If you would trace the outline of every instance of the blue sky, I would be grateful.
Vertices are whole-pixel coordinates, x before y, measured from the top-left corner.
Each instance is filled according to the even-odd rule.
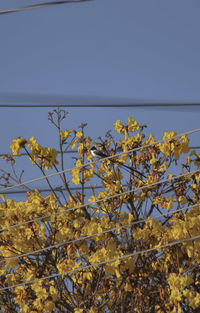
[[[1,68],[0,85],[1,91],[20,91],[24,92],[83,95],[126,97],[159,100],[186,100],[190,101],[199,100],[199,76],[200,62],[199,55],[200,43],[198,39],[200,22],[199,17],[200,2],[196,1],[189,2],[184,0],[162,2],[158,0],[149,1],[119,0],[95,0],[90,2],[62,5],[1,16]],[[16,1],[1,0],[2,7],[16,7]],[[35,2],[26,0],[17,2],[18,6]]]
[[[71,103],[69,99],[75,99],[83,103],[87,97],[102,97],[103,101],[151,102],[155,101],[170,102],[200,102],[200,81],[199,77],[200,69],[200,46],[199,35],[200,23],[199,14],[200,4],[199,0],[190,1],[182,0],[173,1],[145,0],[141,1],[127,0],[95,0],[90,2],[63,5],[0,16],[0,33],[1,37],[0,60],[0,104],[6,103],[5,93],[12,95],[16,93],[30,95],[26,103],[31,102],[31,95],[48,95],[48,99],[58,96],[66,97],[66,104]],[[186,110],[175,109],[171,110],[161,109],[69,109],[69,117],[65,124],[67,128],[77,127],[81,122],[88,122],[88,133],[95,141],[98,136],[104,136],[106,130],[111,129],[115,119],[121,119],[125,122],[130,115],[142,124],[146,123],[149,127],[147,131],[153,133],[158,140],[165,130],[174,130],[178,132],[182,132],[199,127],[200,110],[191,107]],[[0,109],[1,149],[0,154],[9,151],[9,144],[12,139],[21,136],[28,138],[33,135],[45,146],[57,146],[55,134],[47,119],[48,109]],[[37,1],[27,1],[1,0],[0,9],[4,9],[35,3]],[[25,164],[26,170],[26,179],[39,175]],[[199,146],[199,134],[191,136],[191,144]]]

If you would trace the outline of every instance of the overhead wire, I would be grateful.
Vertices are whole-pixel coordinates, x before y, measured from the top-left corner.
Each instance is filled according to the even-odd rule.
[[[49,6],[62,5],[60,4],[74,3],[79,2],[94,1],[92,0],[63,0],[61,1],[52,1],[39,3],[22,7],[11,9],[0,10],[0,15],[13,13],[17,12],[22,11],[33,9],[42,8]]]
[[[155,107],[155,108],[160,107],[185,107],[190,106],[199,107],[200,103],[137,103],[129,104],[125,103],[123,104],[0,104],[0,108],[79,108],[83,107],[84,108],[138,108],[142,108]],[[79,0],[80,2],[83,1],[93,1],[91,0]]]
[[[10,191],[3,193],[4,195],[15,194],[24,194],[26,193],[27,195],[27,191],[23,190],[19,190],[15,191]],[[92,187],[86,186],[84,188],[85,190],[98,189],[104,188],[102,186],[98,185],[99,186],[95,186],[91,188]],[[35,187],[39,192],[43,193],[44,192],[48,192],[52,190],[49,188],[41,188],[41,189],[37,187]],[[61,191],[66,191],[66,188],[62,187],[53,187],[54,190],[58,192]],[[71,191],[82,190],[82,187],[72,187],[70,186],[69,188]],[[33,189],[34,191],[34,188]]]
[[[198,206],[200,207],[200,203],[193,205],[182,208],[154,216],[155,217],[150,217],[131,222],[131,223],[123,225],[113,227],[109,229],[104,230],[104,231],[85,236],[81,236],[80,238],[71,240],[63,241],[56,244],[52,245],[46,247],[20,254],[5,258],[1,260],[0,259],[0,264],[1,264],[7,261],[14,260],[20,258],[34,255],[40,253],[44,251],[49,250],[70,244],[74,244],[74,243],[93,238],[94,237],[100,236],[107,233],[125,228],[129,228],[132,226],[143,223],[147,221],[163,217],[164,216],[172,215],[179,212],[186,210],[191,209]]]
[[[11,286],[4,287],[0,289],[0,292],[10,289],[13,289],[17,287],[24,286],[36,283],[39,281],[42,281],[60,276],[64,276],[72,274],[80,271],[84,271],[92,268],[101,266],[106,264],[115,262],[116,261],[120,261],[125,259],[128,258],[155,251],[171,247],[178,244],[185,242],[193,241],[199,239],[200,239],[200,235],[198,235],[191,237],[178,240],[165,244],[157,246],[151,248],[138,251],[118,257],[99,262],[85,266],[81,266],[77,268],[61,273],[56,273],[39,278],[29,281],[25,281],[21,283],[15,284]]]
[[[100,162],[111,159],[118,156],[131,153],[131,152],[135,152],[155,145],[161,143],[170,141],[178,137],[184,136],[185,135],[189,135],[193,133],[198,132],[200,131],[200,128],[192,130],[182,133],[181,133],[170,138],[168,138],[164,140],[163,139],[137,148],[131,149],[125,152],[121,152],[114,155],[109,156],[95,161],[90,162],[80,166],[70,168],[43,176],[38,178],[32,179],[19,184],[11,185],[13,186],[6,187],[0,190],[0,194],[5,192],[5,191],[13,189],[17,187],[23,186],[30,183],[42,180],[48,178],[53,177],[59,175],[63,173],[69,172],[74,169],[80,169],[91,165]],[[133,170],[134,172],[134,167]]]
[[[79,152],[76,150],[72,150],[74,151],[64,151],[61,153],[66,154],[73,154]],[[5,157],[3,156],[7,157],[11,154],[13,153],[2,153],[1,152],[0,157]],[[20,156],[25,156],[29,157],[30,156],[26,154],[28,153],[21,153]],[[58,154],[61,154],[60,150],[59,152],[58,150]]]
[[[85,270],[89,269],[93,267],[101,266],[105,264],[114,262],[118,260],[122,260],[131,257],[139,255],[139,254],[148,253],[155,250],[167,248],[180,243],[199,239],[200,235],[192,237],[174,241],[167,244],[162,245],[139,251],[126,255],[107,260],[86,266],[84,266],[62,273],[58,273],[50,275],[37,279],[19,284],[14,285],[5,287],[0,289],[2,291],[15,288],[19,286],[22,286],[43,280],[63,275],[67,275],[81,270]],[[65,1],[56,1],[45,3],[38,4],[22,8],[18,8],[13,10],[1,10],[0,14],[4,14],[24,10],[52,5],[74,2],[78,2],[91,1],[91,0],[69,0]],[[134,224],[142,223],[148,219],[142,219],[144,220],[137,221],[130,224],[119,226],[121,227],[115,227],[109,230],[108,230],[81,238],[66,242],[60,243],[59,245],[63,245],[69,243],[73,243],[82,240],[88,239],[92,237],[100,235],[105,233],[127,227]],[[152,218],[157,218],[161,217],[165,215],[173,214],[192,207],[199,206],[199,204],[195,204],[197,205],[190,206],[162,214]],[[161,106],[186,106],[190,105],[199,106],[200,104],[193,104],[179,104],[171,105],[164,104]],[[39,252],[59,246],[58,245],[51,246],[32,252]],[[173,177],[169,180],[180,178],[179,177],[195,173],[199,171],[197,171],[190,173],[186,173],[185,175],[181,175]],[[93,107],[110,107],[107,105],[96,105]],[[49,175],[38,179],[40,180],[48,177],[55,176],[51,174]],[[103,159],[104,160],[114,157],[121,154],[116,154],[116,155]],[[26,181],[22,184],[17,184],[17,186],[21,186],[28,183]],[[140,187],[147,188],[155,183]],[[151,105],[134,105],[137,106],[146,107]],[[80,107],[85,105],[76,106],[72,104],[71,107]],[[80,167],[83,167],[99,161],[96,161]],[[16,258],[21,257],[25,255],[17,255]],[[66,170],[55,174],[57,175],[68,170]],[[161,105],[156,104],[152,105],[156,107]],[[17,106],[20,107],[31,107],[29,106]],[[184,134],[181,134],[174,137],[182,136]],[[13,186],[9,187],[5,187],[10,189],[15,186]],[[45,107],[43,106],[33,106],[36,107]],[[5,261],[11,258],[9,258],[2,260]],[[64,107],[70,107],[68,104]],[[105,199],[100,199],[101,201],[105,201]],[[145,146],[140,148],[145,149]],[[124,153],[135,151],[133,150]],[[135,192],[132,189],[130,192]],[[123,193],[117,195],[121,196]],[[0,107],[4,107],[1,104]],[[56,107],[60,107],[57,104]],[[92,105],[88,105],[89,108]],[[141,188],[139,188],[135,191],[137,191]],[[173,137],[169,139],[170,141]],[[194,148],[199,148],[198,146]],[[154,143],[156,144],[160,142]]]
[[[192,175],[195,173],[199,172],[199,170],[193,172],[182,174],[182,175],[171,177],[173,178],[163,180],[152,184],[146,185],[141,187],[136,190],[135,191],[137,191],[141,189],[147,188],[153,185],[158,185],[156,184],[162,183],[167,181],[171,181],[187,175]],[[105,199],[100,199],[95,202],[96,203],[101,202],[99,201],[104,201],[109,198],[113,198],[116,196],[120,196],[127,193],[134,192],[134,191],[135,190],[130,190],[130,191],[111,196]],[[70,211],[75,209],[77,208],[72,208],[63,212],[55,213],[55,214],[59,213],[58,214]],[[29,255],[35,253],[39,253],[39,251],[35,251],[37,250],[30,252],[29,251]],[[25,256],[26,255],[16,255],[15,258],[17,258]],[[49,249],[50,249],[51,245],[50,247],[45,247],[44,250]],[[20,226],[16,224],[16,225],[11,226],[8,228],[11,228],[15,226]],[[68,243],[59,243],[60,246]],[[46,217],[41,217],[39,218],[35,218],[38,220]],[[7,260],[9,259],[7,258],[1,261],[5,262]],[[82,206],[78,206],[77,209],[80,209],[81,207]],[[182,208],[181,210],[187,209],[187,206],[186,208]],[[139,223],[143,222],[141,220],[137,222]],[[82,240],[81,239],[79,237],[78,241]],[[167,215],[166,213],[162,215]],[[88,205],[84,205],[84,207],[86,206]],[[175,136],[176,137],[180,135]],[[200,204],[195,205],[196,206]],[[98,235],[96,234],[95,234],[96,236]],[[58,245],[58,244],[56,245],[57,247]],[[184,134],[179,134],[182,135]],[[169,138],[172,139],[174,138]],[[140,147],[143,148],[145,147]],[[107,158],[103,159],[104,160]],[[25,222],[26,223],[29,221]],[[94,266],[96,265],[91,265]],[[155,142],[154,144],[156,144]],[[113,155],[112,157],[114,157]],[[124,225],[123,227],[125,227]],[[111,231],[110,229],[109,231]],[[83,240],[84,240],[83,238],[82,239]],[[11,258],[13,258],[12,256]],[[30,224],[30,221],[29,222]],[[119,230],[119,227],[118,228]],[[108,230],[107,231],[108,233]]]
[[[195,149],[200,149],[200,146],[190,146],[189,148],[190,150]]]
[[[72,150],[74,151],[64,151],[63,154],[71,154],[78,153],[78,151],[76,150]],[[0,153],[0,157],[7,157],[12,153]],[[200,146],[189,146],[189,148],[190,150],[195,149],[200,149]],[[20,157],[23,156],[30,157],[26,154],[28,153],[22,153],[21,152]],[[60,150],[59,152],[58,150],[58,154],[61,154]]]
[[[133,189],[122,192],[108,197],[93,201],[91,204],[82,204],[72,208],[67,209],[63,211],[61,211],[59,210],[58,212],[43,216],[34,218],[30,220],[17,224],[11,225],[5,228],[0,229],[0,232],[2,232],[9,229],[10,228],[18,227],[24,225],[37,221],[40,221],[47,218],[53,217],[76,210],[84,208],[90,205],[98,204],[98,203],[112,199],[116,198],[116,197],[124,195],[145,189],[147,189],[151,187],[178,179],[186,176],[193,175],[200,172],[200,169],[197,170],[192,172],[185,173],[180,175],[165,179],[146,185],[140,187],[136,189]]]
[[[146,189],[153,186],[160,184],[177,179],[185,176],[192,175],[198,172],[199,172],[199,170],[195,170],[197,171],[185,173],[178,176],[174,176],[170,178],[166,179],[164,179],[160,181],[146,185],[143,186],[136,189],[134,189],[123,192],[101,199],[94,201],[94,204],[98,204],[99,202],[106,201],[113,198],[124,195],[130,193],[142,190],[142,189]],[[73,210],[80,209],[89,205],[90,204],[83,204],[85,205],[80,205],[76,207],[71,208],[64,211],[58,212],[48,215],[40,217],[37,217],[31,220],[26,221],[21,223],[12,225],[6,228],[4,228],[0,230],[2,232],[7,230],[11,228],[17,227],[28,224],[32,222],[42,220],[46,218],[50,218],[50,217],[62,214]]]
[[[27,194],[27,191],[25,190],[18,190],[14,191],[11,191],[3,192],[4,195],[19,194]],[[52,190],[49,188],[37,188],[39,192],[43,193],[44,192],[48,192]],[[63,187],[54,187],[55,191],[64,191],[67,190]],[[83,188],[81,187],[70,187],[70,190],[80,190]],[[190,150],[195,149],[200,149],[200,146],[193,146],[189,147]],[[68,152],[63,152],[66,153],[75,153],[79,151],[66,151]],[[102,186],[95,186],[94,189],[98,189],[102,188]],[[22,152],[20,156],[27,156],[27,154]],[[0,154],[0,158],[2,156],[7,156],[10,154]],[[87,190],[91,189],[91,187],[87,187],[86,185],[85,189]]]

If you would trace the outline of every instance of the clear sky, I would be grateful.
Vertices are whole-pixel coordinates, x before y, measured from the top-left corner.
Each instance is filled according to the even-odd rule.
[[[48,95],[47,102],[53,99],[56,95],[66,97],[66,104],[71,103],[70,98],[85,104],[87,97],[103,97],[97,102],[106,101],[151,102],[155,101],[170,102],[195,102],[200,101],[200,42],[199,38],[200,22],[199,16],[200,6],[199,0],[170,0],[166,1],[154,0],[96,0],[89,2],[61,5],[0,16],[0,104],[5,103],[5,93],[9,94]],[[185,110],[175,109],[171,110],[161,109],[69,109],[69,117],[65,125],[69,128],[75,127],[84,122],[88,122],[88,133],[95,141],[98,136],[104,136],[106,130],[111,129],[114,121],[119,118],[125,122],[130,115],[140,122],[148,124],[149,130],[159,140],[165,130],[174,130],[178,132],[182,132],[199,127],[200,111],[191,107]],[[28,138],[33,135],[45,146],[56,146],[56,138],[50,125],[47,120],[48,109],[0,109],[1,149],[0,153],[9,152],[9,144],[12,139],[21,136]],[[11,8],[35,3],[38,1],[18,0],[1,0],[0,9]],[[200,145],[199,134],[191,137],[192,145]],[[27,170],[26,179],[34,176],[34,172]],[[27,103],[32,101],[31,97],[26,99]]]

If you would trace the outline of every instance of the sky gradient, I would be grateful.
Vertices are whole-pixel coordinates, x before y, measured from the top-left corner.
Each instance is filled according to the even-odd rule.
[[[169,1],[149,0],[140,1],[128,0],[95,0],[90,2],[60,5],[56,7],[43,8],[0,16],[0,33],[1,37],[0,60],[0,104],[6,103],[5,93],[14,97],[12,103],[16,103],[14,95],[18,93],[28,95],[25,102],[32,103],[34,94],[40,100],[41,95],[47,96],[47,102],[59,96],[64,96],[67,105],[74,100],[84,104],[90,96],[95,101],[96,97],[104,102],[112,100],[116,101],[151,102],[155,101],[168,102],[200,102],[200,44],[199,37],[200,21],[199,16],[200,2],[196,0],[191,2],[184,0]],[[75,128],[83,122],[88,122],[88,133],[95,141],[98,136],[104,136],[106,130],[110,129],[117,118],[125,122],[129,116],[148,126],[148,131],[154,134],[157,139],[161,138],[165,130],[172,130],[182,132],[199,127],[200,108],[190,107],[184,110],[178,109],[83,109],[69,109],[69,118],[64,124],[67,129]],[[33,135],[44,145],[53,147],[57,145],[56,141],[57,137],[47,119],[48,109],[17,109],[0,108],[1,146],[1,153],[9,152],[9,144],[12,139],[21,136],[28,138]],[[36,1],[27,1],[1,0],[0,9],[11,8],[36,3]],[[191,136],[191,144],[199,146],[199,134]],[[27,170],[26,179],[38,174],[25,165]]]

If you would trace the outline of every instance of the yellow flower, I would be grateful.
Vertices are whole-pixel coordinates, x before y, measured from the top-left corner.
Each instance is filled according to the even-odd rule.
[[[155,157],[155,153],[154,155],[153,153],[152,158],[150,161],[150,165],[151,163],[152,165],[156,163],[157,161],[158,163],[158,158]]]
[[[80,183],[80,169],[79,168],[75,168],[71,170],[71,174],[73,178],[72,177],[72,182],[77,185]]]
[[[76,308],[75,307],[74,313],[83,313],[84,309]]]
[[[117,120],[114,124],[115,131],[119,133],[121,133],[122,130],[124,126],[121,122],[120,120]]]
[[[55,303],[51,301],[47,301],[45,304],[44,309],[45,307],[45,312],[49,312],[48,313],[53,311],[55,307]]]
[[[21,156],[20,155],[20,153],[19,152],[22,147],[24,147],[24,146],[27,142],[24,138],[20,137],[17,137],[19,138],[13,140],[10,145],[10,148],[13,153],[13,155]]]
[[[34,136],[33,136],[28,140],[27,144],[28,143],[27,147],[28,145],[28,148],[30,148],[36,144],[36,140]]]
[[[76,137],[80,138],[83,137],[83,133],[84,132],[80,131],[76,133]]]
[[[128,131],[134,132],[135,130],[139,130],[139,126],[140,127],[136,120],[132,119],[134,118],[129,117],[128,120]]]
[[[187,203],[187,200],[185,196],[179,196],[178,201],[183,205]]]
[[[65,132],[61,131],[60,130],[60,135],[62,139],[67,139],[70,134],[72,131],[68,130],[63,131]]]
[[[94,205],[96,202],[97,201],[96,196],[92,195],[88,200],[88,202],[92,203]]]
[[[47,170],[57,164],[58,164],[58,161],[56,159],[58,153],[59,152],[54,149],[51,149],[47,147],[43,147],[37,143],[34,137],[31,137],[28,141],[28,148],[32,151],[30,159],[31,159],[33,164],[37,163],[36,162],[40,163],[38,164],[43,167]]]
[[[88,312],[89,313],[97,313],[97,310],[94,308],[92,306]]]
[[[170,182],[172,182],[172,179],[174,175],[169,173],[168,176]]]
[[[80,143],[78,147],[78,152],[80,156],[84,156],[83,155],[84,146],[83,143]]]
[[[3,202],[6,202],[5,197],[3,194],[0,194],[1,199],[2,197]]]

